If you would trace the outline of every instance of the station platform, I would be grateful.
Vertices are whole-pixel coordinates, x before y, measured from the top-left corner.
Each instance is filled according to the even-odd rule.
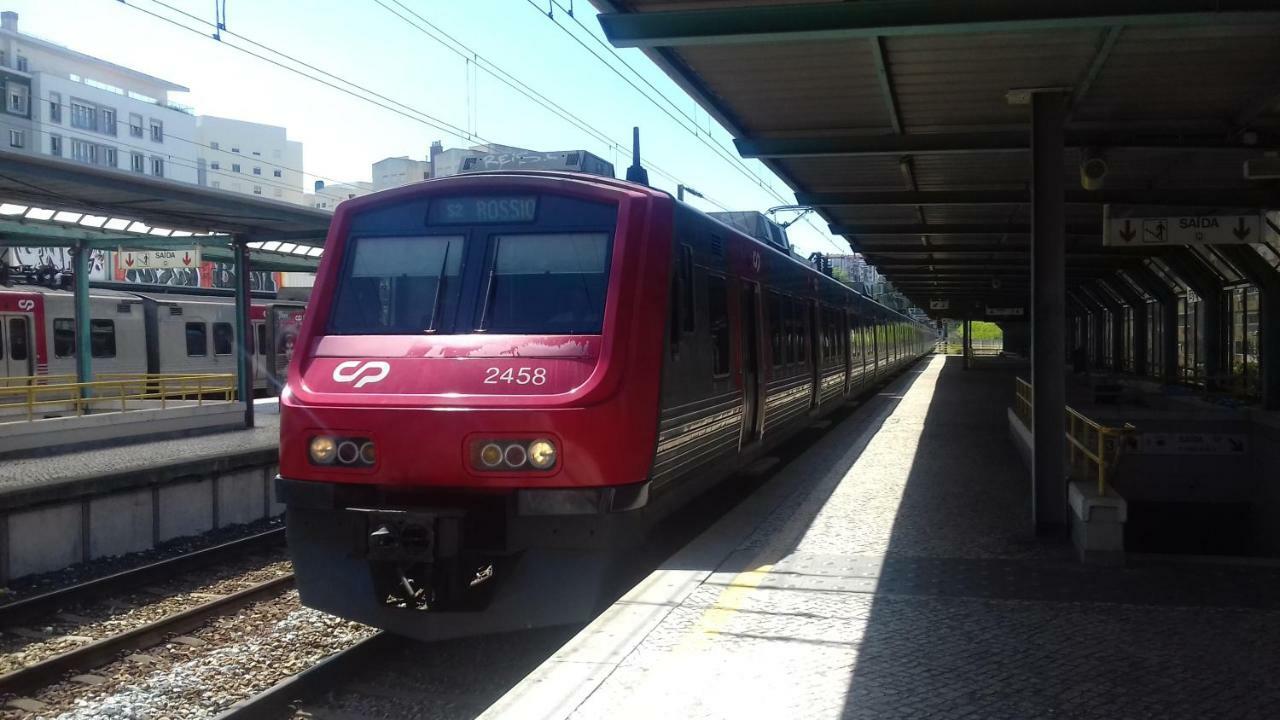
[[[1280,639],[1280,569],[1262,564],[1209,564],[1147,557],[1117,568],[1081,565],[1066,538],[1036,538],[1031,531],[1029,475],[1008,436],[1006,412],[1013,399],[1016,365],[992,362],[964,371],[961,357],[928,357],[874,397],[606,611],[487,711],[483,718],[1043,718],[1271,718],[1280,704],[1280,676],[1275,648]]]
[[[283,513],[283,508],[271,494],[271,482],[278,466],[279,417],[276,399],[255,400],[256,427],[196,435],[127,442],[32,457],[0,459],[0,584],[23,577],[62,570],[78,563],[148,550],[170,540],[198,535],[224,527],[246,524]],[[167,429],[158,421],[153,433],[164,436]]]

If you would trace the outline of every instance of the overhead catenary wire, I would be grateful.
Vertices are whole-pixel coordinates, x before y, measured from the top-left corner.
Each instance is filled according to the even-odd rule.
[[[602,64],[608,68],[675,122],[718,155],[727,161],[761,188],[781,202],[787,202],[786,198],[771,185],[753,172],[748,165],[705,133],[700,132],[694,119],[679,109],[676,104],[622,58],[618,53],[593,34],[569,10],[568,13],[587,35],[607,49],[634,74],[650,87],[680,114],[694,123],[692,130],[634,82],[557,20],[552,12],[545,11],[533,0],[525,0],[528,4],[549,20]],[[810,219],[806,217],[805,222],[838,251],[845,252],[833,239],[814,224]],[[557,6],[552,0],[552,7]]]
[[[626,143],[612,138],[604,131],[586,122],[570,111],[462,42],[434,23],[399,0],[371,0],[410,26],[460,57],[468,66],[470,82],[475,82],[475,69],[483,70],[496,79],[592,137],[614,153],[628,154],[629,148]],[[689,185],[685,181],[651,161],[646,162],[657,173],[678,185]],[[705,196],[707,201],[723,210],[728,209],[724,204]],[[397,7],[388,6],[388,1]]]
[[[376,92],[361,87],[356,83],[307,62],[285,55],[279,51],[244,35],[223,29],[223,35],[237,38],[247,44],[268,53],[283,57],[297,65],[323,75],[332,80],[311,75],[303,70],[231,42],[219,40],[221,44],[255,58],[412,120],[436,129],[450,136],[469,142],[479,142],[488,145],[498,145],[493,140],[438,118],[412,106]],[[118,0],[121,4],[157,19],[202,37],[211,37],[202,30],[192,27],[165,15],[139,6],[126,0]],[[213,26],[208,21],[184,11],[160,0],[146,0],[152,3],[206,26]],[[675,181],[680,181],[675,176],[655,168],[659,173]],[[360,92],[366,93],[372,97],[367,97]]]

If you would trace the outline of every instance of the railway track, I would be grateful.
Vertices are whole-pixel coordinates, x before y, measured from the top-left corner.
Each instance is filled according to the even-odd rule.
[[[90,669],[113,661],[124,653],[153,646],[174,635],[180,635],[201,626],[211,618],[231,613],[250,604],[279,595],[293,586],[293,576],[289,572],[234,591],[216,595],[205,601],[43,658],[34,661],[26,660],[21,666],[0,675],[0,694],[19,696],[56,682],[71,673]],[[6,632],[21,636],[21,624],[51,618],[66,618],[66,609],[101,601],[116,594],[135,593],[153,583],[169,580],[189,572],[284,545],[284,529],[278,528],[98,578],[42,593],[0,606],[0,625]],[[158,604],[171,600],[165,596]],[[91,619],[71,616],[86,621]]]
[[[0,628],[12,627],[38,617],[49,615],[68,606],[121,591],[136,588],[192,570],[199,569],[233,557],[281,545],[285,543],[285,529],[281,527],[115,573],[42,593],[0,605]]]
[[[214,720],[274,720],[284,716],[297,703],[336,685],[339,680],[349,677],[355,669],[360,668],[384,655],[400,644],[410,641],[384,632],[380,632],[301,671],[282,680],[268,689],[237,704],[215,717]]]
[[[290,573],[173,614],[160,619],[51,657],[0,676],[0,693],[22,694],[55,681],[74,671],[85,670],[110,662],[126,651],[145,649],[161,642],[170,635],[180,635],[202,625],[212,618],[234,612],[252,603],[279,595],[293,586],[294,576]]]

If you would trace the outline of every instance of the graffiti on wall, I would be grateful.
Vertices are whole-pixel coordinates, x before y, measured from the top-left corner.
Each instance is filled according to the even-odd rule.
[[[71,252],[68,248],[54,247],[11,247],[0,250],[6,252],[6,263],[13,268],[26,266],[55,273],[70,272],[75,264]],[[108,268],[108,252],[103,250],[91,250],[89,258],[89,279],[94,280],[110,280]]]
[[[235,285],[234,265],[228,263],[202,261],[198,268],[148,269],[131,269],[122,267],[118,259],[115,263],[115,280],[122,282],[179,287],[188,287],[234,289]],[[279,274],[266,271],[250,271],[250,290],[276,292],[280,286]]]

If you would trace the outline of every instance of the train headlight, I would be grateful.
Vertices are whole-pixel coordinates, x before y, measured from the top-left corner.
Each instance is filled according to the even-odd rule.
[[[556,459],[556,450],[554,445],[550,440],[542,439],[537,439],[529,444],[527,454],[529,464],[535,468],[541,470],[545,470],[550,468],[555,465]]]
[[[366,441],[360,448],[360,458],[365,464],[370,465],[375,464],[376,458],[376,452],[375,447],[372,441]]]
[[[491,442],[484,445],[481,449],[479,454],[479,458],[484,467],[492,469],[497,467],[502,463],[504,456],[503,448],[496,443]]]
[[[336,458],[337,452],[338,444],[334,438],[326,436],[318,436],[312,438],[309,448],[310,456],[313,463],[325,465],[332,464]]]

